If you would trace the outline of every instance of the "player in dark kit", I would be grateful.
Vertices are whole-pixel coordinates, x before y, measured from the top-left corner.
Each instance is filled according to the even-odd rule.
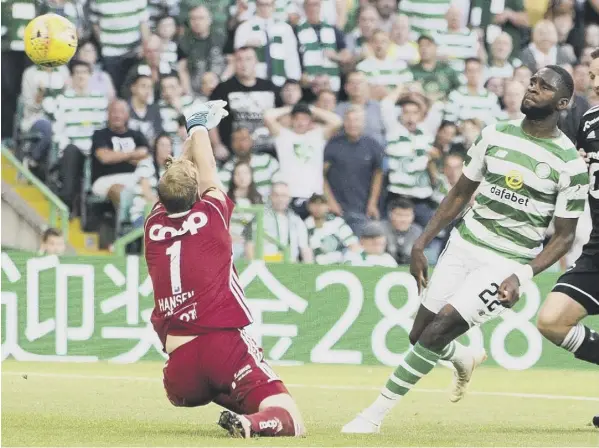
[[[540,332],[553,343],[573,353],[576,358],[599,365],[599,334],[580,323],[587,315],[599,315],[599,105],[588,110],[581,119],[576,142],[589,166],[590,187],[588,199],[592,218],[592,230],[589,241],[583,248],[582,254],[576,261],[559,279],[539,311],[537,326]],[[589,67],[591,82],[595,93],[599,94],[599,48],[592,53],[593,59]],[[599,427],[599,415],[593,419],[594,425]]]
[[[181,158],[170,162],[158,185],[159,200],[146,220],[144,232],[145,256],[154,290],[155,307],[150,319],[169,357],[163,371],[166,395],[174,406],[196,407],[213,402],[229,409],[221,414],[219,424],[234,436],[248,438],[254,436],[298,436],[304,433],[304,425],[299,410],[282,382],[264,360],[262,350],[243,329],[252,322],[232,259],[232,243],[228,228],[234,204],[224,193],[217,174],[216,165],[207,130],[214,128],[227,113],[224,109],[225,101],[214,101],[203,105],[187,119],[188,137]]]

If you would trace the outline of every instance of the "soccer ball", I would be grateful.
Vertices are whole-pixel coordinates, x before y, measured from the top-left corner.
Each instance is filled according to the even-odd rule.
[[[44,15],[39,16],[30,21],[26,27],[24,33],[25,51],[29,58],[37,65],[44,67],[57,67],[68,63],[76,51],[78,42],[77,33],[75,25],[65,18],[56,14],[49,13]]]

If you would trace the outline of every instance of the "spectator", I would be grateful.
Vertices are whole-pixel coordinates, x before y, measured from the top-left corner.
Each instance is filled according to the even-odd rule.
[[[117,210],[120,200],[120,194],[123,189],[132,185],[135,181],[134,170],[139,162],[148,156],[148,144],[144,136],[139,132],[128,129],[127,125],[129,114],[127,103],[122,100],[115,100],[108,106],[108,124],[106,128],[97,131],[93,133],[91,152],[93,156],[91,170],[92,192],[100,198],[109,199]]]
[[[504,90],[504,102],[505,110],[502,119],[507,120],[515,120],[524,118],[524,114],[520,110],[522,101],[526,90],[522,85],[516,81],[507,81]]]
[[[337,105],[337,98],[334,92],[329,90],[324,90],[319,93],[317,100],[316,99],[315,106],[321,109],[331,112],[335,112]]]
[[[391,31],[397,10],[397,2],[394,0],[376,0],[374,3],[380,18],[380,23],[379,28],[389,34]]]
[[[101,92],[110,101],[117,95],[110,75],[99,66],[98,61],[98,54],[96,44],[92,41],[80,41],[75,59],[78,59],[89,64],[92,68],[92,73],[90,81],[90,90]]]
[[[420,104],[409,98],[404,98],[400,103],[402,111],[398,122],[394,117],[395,105],[401,94],[401,89],[396,89],[381,102],[382,113],[387,131],[387,140],[386,153],[389,169],[389,177],[387,202],[400,197],[408,198],[415,203],[416,222],[424,228],[435,211],[431,203],[432,187],[428,166],[431,156],[433,136],[425,134],[420,127],[424,119],[424,112]]]
[[[122,98],[128,99],[131,94],[130,88],[133,81],[141,73],[147,74],[149,70],[155,88],[154,95],[151,102],[160,97],[160,80],[163,75],[168,74],[172,71],[170,64],[161,61],[161,51],[162,43],[160,38],[156,35],[152,34],[148,38],[143,45],[143,60],[133,65],[129,70],[126,75],[121,89],[119,90]],[[124,66],[121,70],[127,70]]]
[[[599,46],[599,25],[595,24],[590,24],[585,28],[584,41],[584,46],[591,47],[595,48]]]
[[[417,238],[422,234],[423,228],[414,222],[414,205],[409,199],[398,199],[390,202],[388,209],[388,215],[387,220],[382,223],[385,230],[387,245],[386,251],[393,256],[398,265],[403,265],[410,264],[412,247]]]
[[[258,14],[258,4],[256,0],[241,1],[237,0],[235,2],[230,2],[229,15],[232,20],[232,25],[229,29],[233,29],[238,25],[254,17]],[[273,7],[273,18],[279,22],[287,22],[292,23],[296,21],[299,17],[296,5],[294,4],[293,0],[275,0]]]
[[[292,79],[287,79],[281,90],[281,98],[283,106],[287,106],[292,107],[299,103],[302,98],[302,89],[299,82]],[[283,115],[279,120],[282,126],[287,127],[291,127],[291,115]]]
[[[433,101],[444,100],[449,96],[450,92],[456,89],[460,86],[458,75],[446,62],[442,62],[438,60],[437,49],[437,45],[433,38],[427,35],[423,35],[418,38],[418,49],[420,57],[420,62],[410,67],[414,80],[421,84],[425,95]]]
[[[231,217],[230,232],[233,242],[234,259],[240,258],[244,252],[244,229],[250,224],[254,217],[252,213],[239,211],[239,208],[246,207],[257,204],[262,204],[262,197],[258,191],[253,176],[252,169],[249,163],[242,161],[238,161],[234,166],[231,175],[231,181],[229,186],[227,195],[236,205],[236,209]]]
[[[493,42],[490,47],[490,56],[489,65],[487,69],[487,78],[495,77],[511,79],[514,74],[514,68],[520,65],[521,61],[518,59],[509,59],[513,49],[511,36],[505,32],[501,32]]]
[[[190,26],[192,21],[191,16],[191,11],[199,6],[205,6],[209,8],[212,24],[210,28],[210,35],[215,41],[220,43],[221,49],[225,42],[230,32],[233,31],[236,25],[234,22],[235,11],[231,15],[232,4],[232,0],[215,0],[208,3],[204,0],[173,0],[180,1],[180,14],[178,15],[180,26],[180,35],[183,34],[185,27]],[[237,3],[248,5],[249,2],[243,2],[238,0]]]
[[[497,36],[503,31],[508,33],[512,37],[513,49],[511,57],[516,57],[522,46],[523,34],[527,29],[529,25],[529,21],[527,13],[525,9],[523,0],[506,0],[503,2],[491,4],[489,0],[471,0],[470,26],[481,30],[484,36],[484,41],[487,46],[492,44]]]
[[[464,158],[462,155],[453,153],[446,156],[444,160],[443,174],[446,179],[448,183],[449,189],[453,188],[457,183],[462,174]]]
[[[373,49],[373,55],[365,59],[357,65],[356,70],[365,73],[370,89],[370,98],[379,101],[387,95],[389,91],[399,85],[404,85],[413,81],[413,75],[408,69],[407,64],[400,61],[391,60],[388,56],[390,45],[390,40],[388,34],[380,30],[374,32],[370,42]]]
[[[180,139],[177,133],[178,129],[178,117],[182,115],[187,116],[191,113],[194,100],[190,95],[184,95],[180,80],[176,72],[172,72],[167,75],[163,76],[161,80],[161,99],[158,104],[162,123],[162,129],[173,139],[174,149],[174,154],[178,157],[181,153],[184,140]]]
[[[356,64],[372,55],[372,50],[367,46],[373,34],[380,27],[380,17],[376,8],[367,2],[365,5],[360,8],[358,19],[358,27],[346,36],[347,48]]]
[[[267,198],[270,194],[273,176],[279,171],[279,162],[269,154],[265,153],[252,153],[252,137],[248,128],[241,127],[232,132],[231,147],[233,155],[223,166],[219,173],[219,178],[227,190],[231,180],[233,171],[235,166],[240,163],[245,163],[249,165],[252,171],[252,177],[258,191],[263,198]]]
[[[588,73],[588,67],[582,64],[578,64],[573,67],[573,77],[575,89],[575,93],[584,96],[588,96],[590,89],[590,85]]]
[[[43,68],[39,66],[31,66],[25,70],[22,79],[22,88],[23,114],[20,125],[21,131],[35,133],[39,136],[30,149],[28,157],[24,162],[28,167],[33,169],[37,174],[41,174],[39,169],[50,149],[52,141],[52,121],[55,111],[56,99],[64,90],[69,80],[69,71],[66,65],[56,68]]]
[[[211,72],[205,72],[202,77],[202,82],[200,92],[200,94],[196,96],[196,100],[200,102],[208,102],[211,95],[216,87],[219,83],[219,78],[215,73]]]
[[[390,54],[391,58],[395,60],[400,60],[410,65],[418,63],[420,59],[417,46],[409,37],[410,31],[409,18],[404,14],[400,14],[393,17],[393,20],[390,32],[390,37],[393,43],[392,44]]]
[[[558,47],[558,35],[554,24],[547,20],[542,20],[535,25],[532,35],[532,41],[522,52],[520,58],[523,64],[527,66],[533,73],[548,65],[572,64],[577,60],[571,48]]]
[[[281,97],[283,106],[288,106],[293,107],[301,101],[302,97],[302,91],[300,85],[298,81],[293,79],[288,79],[284,84],[281,90]]]
[[[379,104],[375,101],[370,99],[368,83],[366,76],[363,72],[352,72],[347,77],[345,88],[348,97],[348,101],[342,102],[336,107],[336,111],[339,116],[344,117],[349,109],[356,106],[364,109],[366,120],[365,135],[373,138],[383,146],[385,139],[384,135],[385,131],[383,121]]]
[[[152,29],[160,27],[160,19],[164,17],[178,17],[180,10],[179,8],[180,0],[148,0],[148,6],[149,24]]]
[[[139,45],[147,40],[150,34],[148,22],[147,0],[132,1],[128,0],[117,0],[110,2],[104,2],[100,0],[91,0],[89,4],[95,37],[101,46],[104,67],[111,77],[117,92],[120,90],[128,71],[136,62],[136,56]]]
[[[42,235],[42,239],[38,253],[38,255],[55,255],[59,256],[64,255],[66,248],[64,237],[61,231],[55,228],[47,228]]]
[[[500,110],[497,96],[482,87],[482,64],[479,59],[471,58],[466,61],[465,73],[467,82],[465,86],[459,88],[450,94],[446,110],[446,119],[456,122],[462,121],[468,118],[478,118],[484,121],[485,124],[490,124],[496,121],[500,114]]]
[[[500,107],[503,103],[504,89],[504,79],[497,77],[491,77],[487,79],[484,85],[485,89],[490,92],[495,94],[498,98],[499,103]]]
[[[271,150],[273,141],[264,125],[263,118],[265,111],[281,105],[279,98],[279,90],[272,82],[264,79],[258,78],[256,74],[256,66],[257,62],[255,49],[247,47],[242,47],[235,52],[235,75],[230,79],[219,84],[215,89],[210,98],[212,100],[224,100],[228,102],[230,115],[222,120],[218,128],[210,130],[210,138],[217,158],[224,161],[228,156],[231,143],[231,135],[234,130],[240,127],[244,127],[250,130],[255,145],[254,150],[259,151]]]
[[[324,161],[324,151],[327,140],[337,133],[343,123],[335,113],[309,106],[304,103],[299,103],[292,108],[288,106],[267,111],[264,116],[265,123],[275,140],[275,145],[280,165],[281,176],[287,182],[292,199],[292,208],[303,220],[307,215],[306,202],[314,193],[323,195],[324,185],[323,175]],[[284,128],[277,120],[286,114],[291,114],[291,128]],[[313,126],[313,116],[324,123],[324,126]]]
[[[433,4],[428,0],[402,0],[399,5],[399,12],[407,16],[411,26],[411,38],[414,42],[422,35],[444,30],[446,27],[445,15],[451,3],[451,0],[438,0]]]
[[[321,20],[321,0],[304,0],[304,8],[307,19],[296,27],[297,38],[301,63],[302,77],[302,84],[305,88],[312,85],[318,77],[325,77],[329,89],[335,92],[339,92],[341,84],[340,77],[341,73],[339,65],[350,62],[351,56],[345,45],[344,35],[339,29]]]
[[[271,80],[276,86],[281,87],[287,78],[299,80],[301,76],[301,69],[298,51],[297,39],[290,25],[285,22],[278,22],[273,19],[274,7],[274,0],[256,0],[256,15],[241,24],[235,32],[234,49],[250,46],[255,48],[258,61],[256,69],[256,77]]]
[[[433,35],[439,47],[439,54],[443,59],[448,60],[451,67],[459,73],[464,72],[464,64],[466,59],[479,56],[479,46],[477,33],[467,27],[462,26],[461,21],[461,11],[456,5],[452,5],[447,11],[445,15],[447,26],[446,30],[440,31]]]
[[[59,168],[61,182],[60,197],[72,211],[74,206],[76,197],[80,193],[84,159],[91,155],[92,139],[94,132],[105,127],[106,123],[106,111],[108,104],[108,100],[103,93],[95,90],[91,86],[91,66],[83,61],[73,60],[69,66],[72,76],[72,86],[65,91],[63,95],[58,97],[53,129],[55,138],[61,156]]]
[[[178,44],[178,69],[184,90],[188,94],[202,94],[203,78],[205,73],[212,72],[219,77],[224,71],[226,67],[226,61],[223,52],[224,40],[218,38],[219,34],[211,33],[212,17],[208,7],[201,5],[190,10],[188,26],[186,26]]]
[[[157,188],[160,177],[165,173],[167,160],[173,153],[173,144],[171,139],[167,134],[163,133],[157,136],[152,154],[139,162],[136,167],[134,172],[133,179],[134,184],[132,188],[134,195],[129,212],[131,222],[134,227],[140,227],[144,225],[145,211],[148,206],[152,206],[158,201]]]
[[[590,55],[594,52],[594,47],[585,47],[582,51],[580,59],[580,63],[588,67],[590,64],[592,60],[592,56]]]
[[[368,217],[379,219],[378,205],[381,193],[383,177],[383,147],[374,139],[366,135],[364,131],[365,121],[364,109],[358,106],[353,106],[345,113],[343,125],[344,132],[330,140],[325,149],[324,166],[324,188],[331,212],[338,216],[342,216],[356,234],[360,234],[361,230],[368,221]]]
[[[29,21],[36,17],[36,8],[37,2],[33,0],[9,0],[2,3],[1,14],[2,23],[1,52],[2,67],[1,72],[1,92],[2,102],[1,135],[2,139],[10,138],[13,134],[14,120],[18,99],[21,92],[22,78],[25,70],[31,63],[24,50],[23,32]]]
[[[519,82],[526,90],[530,84],[530,80],[532,76],[532,73],[528,67],[524,65],[522,65],[514,69],[514,73],[513,80]]]
[[[162,131],[162,120],[158,103],[152,101],[154,88],[150,72],[149,70],[144,73],[143,71],[134,79],[131,88],[131,97],[128,102],[130,111],[130,115],[128,127],[132,130],[141,132],[149,143],[153,145],[155,139]]]
[[[178,59],[177,44],[175,40],[177,33],[177,23],[175,17],[164,15],[157,18],[156,33],[161,40],[161,62],[165,62],[171,66],[171,68],[176,68]]]
[[[313,194],[308,202],[308,208],[310,215],[305,221],[308,234],[308,240],[310,247],[314,254],[314,260],[316,264],[324,265],[337,264],[343,263],[346,251],[360,252],[359,241],[350,228],[341,217],[329,213],[329,207],[326,199],[323,195]]]
[[[450,149],[450,153],[456,153],[464,157],[466,156],[468,151],[482,132],[483,125],[480,120],[473,118],[464,120],[460,125],[460,141],[456,142]]]
[[[391,255],[385,252],[387,245],[387,240],[384,227],[378,222],[371,222],[366,225],[360,237],[361,252],[357,253],[352,251],[347,252],[345,262],[353,266],[365,266],[396,267],[397,263]]]
[[[442,121],[437,131],[433,145],[436,148],[443,154],[448,153],[455,138],[457,134],[457,128],[454,122],[447,121]]]
[[[265,208],[264,219],[264,232],[268,235],[274,238],[282,245],[289,248],[292,263],[298,261],[301,254],[301,260],[305,263],[313,263],[313,253],[309,246],[306,226],[299,216],[296,215],[289,207],[291,198],[287,184],[281,182],[273,183],[269,206]],[[251,260],[254,259],[254,244],[252,240],[252,236],[255,231],[252,225],[246,228],[246,240],[245,253],[247,258]],[[267,242],[264,246],[264,255],[270,258],[280,259],[282,258],[280,249],[273,243]]]
[[[348,2],[344,0],[324,0],[320,9],[320,21],[326,23],[339,29],[344,30],[346,26],[348,17]],[[298,23],[300,23],[307,17],[304,8],[305,4],[305,0],[296,0],[295,3],[298,3],[297,9],[298,15]],[[289,21],[293,26],[293,21]]]

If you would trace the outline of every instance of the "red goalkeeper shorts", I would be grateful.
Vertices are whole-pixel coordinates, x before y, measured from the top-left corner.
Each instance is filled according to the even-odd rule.
[[[214,402],[237,413],[248,414],[257,412],[260,404],[267,397],[288,392],[285,386],[264,359],[263,351],[243,329],[215,331],[200,335],[193,340],[179,347],[170,354],[163,370],[163,381],[167,396],[173,405],[189,407],[201,406]]]

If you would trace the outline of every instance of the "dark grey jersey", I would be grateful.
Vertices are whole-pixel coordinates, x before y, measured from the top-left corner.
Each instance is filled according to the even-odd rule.
[[[595,106],[587,111],[582,117],[577,136],[577,147],[583,149],[590,156],[590,165],[589,169],[590,177],[589,202],[591,213],[593,226],[589,242],[583,247],[583,254],[592,257],[599,267],[599,106]]]

